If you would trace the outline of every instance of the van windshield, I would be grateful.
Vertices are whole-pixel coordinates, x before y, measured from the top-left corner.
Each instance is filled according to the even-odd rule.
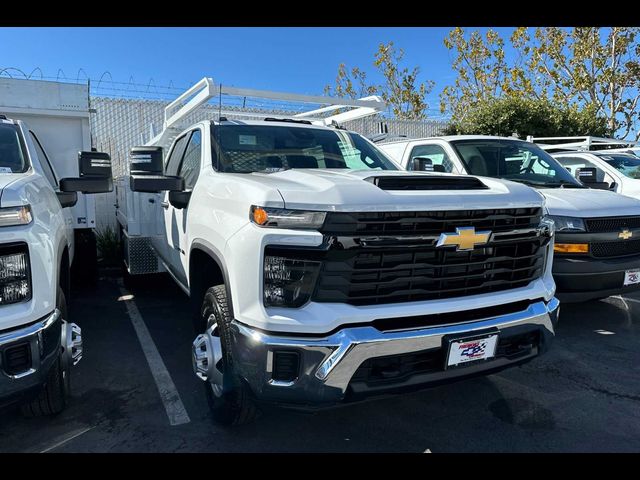
[[[476,140],[455,140],[451,142],[464,164],[467,173],[475,175],[492,177],[519,182],[535,187],[544,188],[585,188],[582,184],[572,177],[570,173],[556,160],[536,145],[532,143],[519,140],[497,139],[478,139]]]
[[[397,170],[396,165],[379,150],[359,135],[342,130],[334,130],[294,125],[289,126],[232,124],[228,125],[212,125],[213,165],[219,171],[238,173],[275,172],[294,168],[301,169],[346,169]]]
[[[601,155],[600,158],[627,177],[635,179],[640,179],[640,158],[630,155]]]
[[[27,167],[27,163],[25,159],[23,149],[18,134],[16,126],[12,124],[4,124],[0,123],[0,174],[15,173],[21,173],[26,171]]]

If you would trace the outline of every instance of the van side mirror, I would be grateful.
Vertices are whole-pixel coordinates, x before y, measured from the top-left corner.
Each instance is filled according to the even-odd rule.
[[[414,157],[412,160],[412,171],[434,171],[433,163],[431,159],[427,157]]]
[[[60,190],[63,192],[80,192],[88,194],[95,193],[104,193],[111,192],[113,188],[112,172],[110,156],[106,153],[89,151],[83,151],[78,153],[79,170],[80,176],[76,178],[64,178],[60,180]]]
[[[175,191],[180,192],[184,190],[184,181],[181,177],[175,176],[167,176],[163,174],[163,151],[162,147],[156,146],[138,146],[132,148],[130,152],[130,187],[133,192],[156,193],[167,191]]]
[[[576,169],[576,178],[583,183],[588,184],[597,183],[596,168],[592,167],[584,167]]]

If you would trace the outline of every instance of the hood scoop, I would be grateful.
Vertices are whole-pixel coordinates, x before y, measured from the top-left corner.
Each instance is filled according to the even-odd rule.
[[[383,190],[394,191],[454,190],[481,190],[489,188],[477,178],[468,176],[411,175],[405,176],[383,176],[369,177],[365,179]]]

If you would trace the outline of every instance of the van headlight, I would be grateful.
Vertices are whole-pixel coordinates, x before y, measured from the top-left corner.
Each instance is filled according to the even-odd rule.
[[[577,217],[561,216],[547,216],[554,222],[556,231],[561,232],[586,232],[585,224],[583,219]]]
[[[31,285],[29,261],[26,245],[16,247],[0,248],[0,305],[16,303],[27,300],[31,298]]]
[[[0,227],[7,226],[5,227],[12,226],[26,225],[31,223],[33,219],[30,206],[26,204],[25,206],[0,208]]]

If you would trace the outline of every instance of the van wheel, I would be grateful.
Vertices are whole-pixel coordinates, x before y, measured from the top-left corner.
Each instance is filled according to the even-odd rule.
[[[240,425],[252,422],[257,417],[258,411],[250,396],[248,389],[234,371],[231,345],[232,339],[230,328],[231,317],[226,292],[224,285],[219,285],[208,289],[205,295],[201,310],[201,324],[212,330],[212,336],[217,344],[212,347],[219,352],[217,356],[219,359],[215,367],[215,374],[205,384],[207,400],[215,422],[223,426]]]
[[[57,414],[61,412],[65,409],[70,389],[70,370],[63,368],[61,355],[58,356],[48,373],[45,384],[36,398],[29,402],[21,406],[21,412],[26,417],[37,417]],[[57,308],[61,311],[63,320],[67,318],[67,313],[66,300],[63,291],[59,287],[57,302]]]

